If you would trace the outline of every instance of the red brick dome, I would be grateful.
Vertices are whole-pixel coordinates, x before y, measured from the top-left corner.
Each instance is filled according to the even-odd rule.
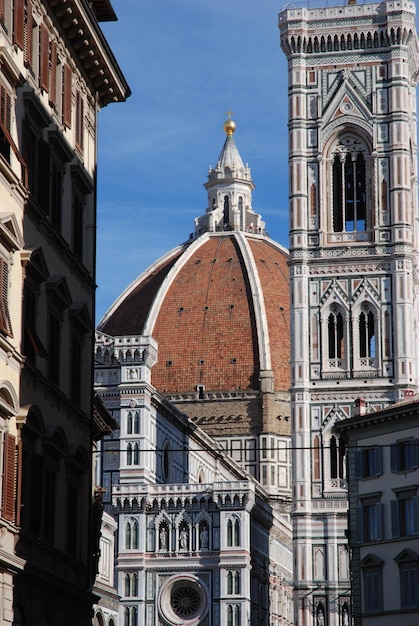
[[[288,391],[289,384],[290,320],[288,253],[285,249],[262,234],[239,231],[206,233],[168,253],[137,278],[112,306],[99,325],[98,330],[110,336],[144,335],[153,337],[158,343],[158,362],[152,367],[152,383],[160,392],[168,394],[191,394],[202,388],[208,393],[259,390],[261,378],[268,372],[273,381],[273,391]]]

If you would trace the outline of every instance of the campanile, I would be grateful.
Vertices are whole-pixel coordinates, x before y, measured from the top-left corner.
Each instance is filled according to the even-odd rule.
[[[289,8],[280,13],[281,46],[288,60],[289,116],[289,172],[291,315],[291,386],[293,445],[293,502],[295,622],[299,626],[347,626],[351,620],[349,554],[347,543],[347,511],[346,448],[334,431],[335,423],[358,413],[375,411],[416,392],[418,380],[418,283],[416,96],[419,62],[414,3],[404,1],[361,4],[351,1],[346,5],[311,8]]]

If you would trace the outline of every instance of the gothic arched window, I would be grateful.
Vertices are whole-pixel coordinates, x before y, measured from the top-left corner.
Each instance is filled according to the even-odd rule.
[[[133,521],[132,524],[132,547],[133,549],[137,549],[138,547],[138,526],[137,522]]]
[[[227,546],[240,546],[240,523],[239,519],[235,518],[230,518],[227,523]]]
[[[128,522],[126,526],[125,537],[125,544],[126,549],[130,549],[131,545],[132,537],[132,531],[131,524]]]
[[[131,594],[132,596],[137,597],[138,595],[138,577],[137,573],[133,573],[132,577]]]
[[[132,427],[133,423],[132,418],[132,414],[133,413],[129,412],[127,418],[127,434],[132,434]]]
[[[132,445],[130,444],[128,444],[127,449],[127,465],[132,465]]]
[[[332,436],[330,440],[330,476],[332,479],[338,477],[338,465],[337,448],[337,444],[336,437]]]
[[[334,233],[345,232],[364,232],[372,226],[368,223],[367,214],[367,178],[366,147],[353,137],[348,135],[340,140],[332,154],[332,229]]]
[[[330,440],[330,475],[331,479],[339,478],[344,480],[345,474],[346,446],[343,440],[333,435]]]
[[[360,357],[368,357],[373,358],[376,356],[375,333],[375,324],[374,315],[367,306],[365,309],[361,311],[359,318],[359,353]]]
[[[236,571],[234,574],[234,593],[236,594],[240,594],[241,590],[241,575],[240,571]]]
[[[227,626],[233,626],[233,608],[230,604],[227,608]]]
[[[128,521],[126,525],[125,532],[125,549],[138,549],[138,525],[136,520],[132,520]]]
[[[355,154],[347,153],[346,155],[338,154],[334,156],[333,171],[333,228],[334,232],[340,232],[365,231],[367,227],[366,224],[366,170],[364,157],[362,153]]]
[[[343,323],[343,318],[341,313],[337,310],[331,312],[328,318],[328,349],[329,359],[338,359],[344,357]]]
[[[346,445],[342,438],[339,438],[339,446],[338,465],[338,469],[339,477],[343,479],[345,475],[346,447]]]
[[[232,595],[233,593],[233,572],[231,571],[230,570],[227,574],[227,593],[228,595]]]
[[[224,198],[223,217],[223,225],[226,226],[229,224],[229,200],[228,196],[225,196]]]
[[[391,338],[390,331],[390,318],[389,314],[386,310],[384,313],[384,356],[389,358],[390,354],[390,336]]]
[[[243,202],[243,198],[240,196],[238,200],[238,207],[240,223],[240,228],[243,229],[244,227],[244,221]]]
[[[135,443],[133,453],[133,464],[135,465],[139,465],[139,448],[138,443]]]

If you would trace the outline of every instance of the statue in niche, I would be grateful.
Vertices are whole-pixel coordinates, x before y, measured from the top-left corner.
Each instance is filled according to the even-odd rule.
[[[325,622],[325,618],[323,608],[320,604],[317,609],[317,626],[324,626]]]
[[[162,525],[160,529],[159,537],[160,541],[160,549],[167,549],[167,542],[168,536],[167,529],[165,525]]]
[[[188,548],[188,534],[184,527],[180,532],[179,539],[179,541],[180,549],[187,550]]]
[[[200,533],[200,543],[201,549],[207,549],[208,547],[208,541],[209,537],[208,530],[206,526],[202,526]]]

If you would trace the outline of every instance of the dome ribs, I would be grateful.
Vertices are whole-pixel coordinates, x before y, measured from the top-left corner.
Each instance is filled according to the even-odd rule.
[[[265,308],[269,330],[272,368],[275,376],[275,389],[287,391],[290,383],[289,361],[290,355],[290,308],[289,285],[289,275],[286,255],[283,253],[283,259],[279,258],[278,248],[265,240],[261,241],[249,238],[249,244],[252,250],[261,283],[265,301]]]
[[[138,278],[134,282],[128,290],[128,293],[124,292],[120,298],[120,303],[114,310],[107,319],[99,325],[99,329],[106,334],[112,336],[135,335],[141,335],[150,309],[155,298],[166,276],[178,259],[182,252],[181,251],[176,255],[166,260],[157,267],[154,271],[148,270]]]
[[[243,389],[258,389],[258,365],[253,311],[249,308],[251,301],[246,273],[232,235],[219,237],[209,237],[179,271],[169,288],[157,318],[153,334],[159,344],[159,363],[153,368],[152,379],[155,386],[164,392],[171,393],[194,392],[199,384],[212,391]],[[172,367],[166,367],[166,361],[172,361]]]
[[[161,393],[195,395],[200,391],[203,399],[207,393],[258,393],[261,367],[272,368],[276,391],[287,391],[289,387],[289,357],[290,349],[288,256],[286,251],[269,239],[242,233],[231,232],[204,235],[190,244],[174,250],[158,261],[139,277],[118,299],[100,325],[99,330],[111,336],[151,334],[158,343],[158,361],[152,368],[152,383]],[[263,295],[257,295],[260,288]]]

